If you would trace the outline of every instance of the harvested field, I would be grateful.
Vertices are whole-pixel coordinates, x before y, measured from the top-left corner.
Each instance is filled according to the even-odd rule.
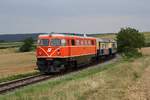
[[[150,55],[150,47],[145,47],[147,48],[142,48],[141,51],[143,55]]]
[[[1,78],[13,75],[25,73],[36,71],[33,69],[35,69],[35,65],[36,61],[35,53],[34,52],[20,53],[16,53],[12,51],[13,52],[8,52],[6,48],[6,52],[5,50],[0,52],[0,78]]]

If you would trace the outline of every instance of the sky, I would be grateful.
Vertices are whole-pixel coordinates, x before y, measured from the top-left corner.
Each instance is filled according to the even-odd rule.
[[[137,29],[140,31],[150,31],[150,0],[0,0],[0,33],[7,34],[23,33],[42,32],[67,32],[88,33],[107,33],[118,32],[121,28],[128,27],[132,27]]]

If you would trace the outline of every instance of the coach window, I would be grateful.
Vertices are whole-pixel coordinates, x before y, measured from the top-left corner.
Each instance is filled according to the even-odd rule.
[[[107,44],[105,44],[105,48],[107,48]]]
[[[112,43],[112,48],[115,48],[116,47],[115,43]]]
[[[84,41],[85,45],[88,45],[87,40]]]
[[[89,39],[88,41],[88,45],[91,45],[91,41]]]
[[[105,44],[102,44],[102,48],[104,49],[105,48]]]
[[[81,41],[81,45],[84,45],[84,41],[82,39]]]
[[[75,45],[75,40],[72,39],[71,41],[71,45]]]

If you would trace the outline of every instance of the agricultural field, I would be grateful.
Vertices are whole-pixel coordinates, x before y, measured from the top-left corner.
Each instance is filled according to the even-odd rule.
[[[18,48],[8,48],[6,49],[0,49],[0,79],[3,78],[8,77],[14,75],[26,73],[30,72],[34,72],[36,67],[35,65],[36,61],[35,52],[17,53],[19,52],[17,52]]]

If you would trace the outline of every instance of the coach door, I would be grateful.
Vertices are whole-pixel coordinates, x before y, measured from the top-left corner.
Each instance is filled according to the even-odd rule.
[[[70,51],[70,56],[74,56],[76,52],[75,44],[75,40],[73,39],[71,39],[71,44],[70,48],[71,46]]]
[[[68,42],[68,49],[69,53],[68,51],[69,55],[69,56],[73,56],[75,51],[74,52],[75,47],[74,49],[75,44],[75,40],[73,39],[69,39]]]

